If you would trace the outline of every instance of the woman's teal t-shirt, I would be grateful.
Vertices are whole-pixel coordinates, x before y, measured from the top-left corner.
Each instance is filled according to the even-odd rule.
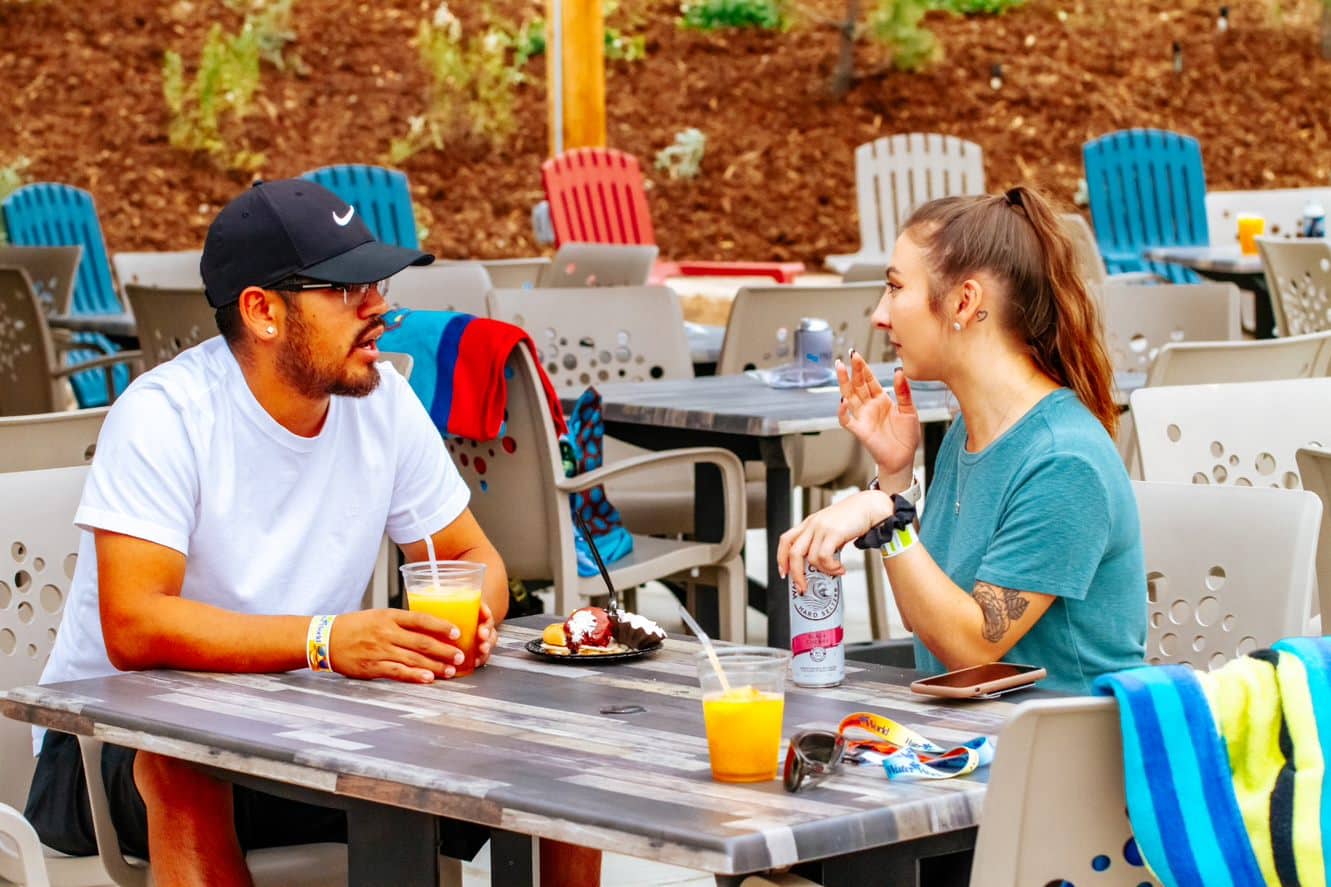
[[[1143,664],[1147,625],[1147,589],[1137,505],[1124,465],[1105,429],[1068,388],[1053,391],[979,454],[965,452],[965,420],[958,416],[941,445],[933,479],[928,488],[921,525],[921,541],[945,573],[968,594],[979,581],[1003,588],[1053,595],[1059,598],[1003,659],[1010,662],[1043,666],[1048,672],[1043,688],[1086,695],[1097,675]],[[916,639],[916,665],[921,674],[937,674],[947,669]]]

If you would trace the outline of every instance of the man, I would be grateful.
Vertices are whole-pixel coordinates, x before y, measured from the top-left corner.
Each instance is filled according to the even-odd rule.
[[[426,411],[398,373],[377,367],[388,278],[409,265],[429,264],[433,256],[377,242],[352,208],[315,183],[287,179],[257,186],[226,205],[209,228],[201,262],[201,274],[222,335],[141,376],[117,402],[106,420],[75,522],[85,530],[61,630],[42,679],[48,683],[136,669],[165,668],[234,672],[268,672],[327,667],[352,678],[386,678],[421,683],[450,678],[463,659],[454,625],[420,612],[358,609],[385,530],[411,561],[427,559],[426,532],[439,557],[486,564],[477,664],[489,657],[509,600],[504,564],[467,508],[468,493]],[[157,885],[247,885],[246,849],[346,838],[344,814],[234,787],[178,759],[109,748],[102,765],[119,835],[127,852],[149,857]],[[40,754],[26,813],[47,845],[78,855],[96,853],[76,739],[53,732],[37,736]],[[556,844],[542,883],[596,883],[600,854]],[[448,853],[469,858],[485,840],[484,829],[460,828],[442,836]]]

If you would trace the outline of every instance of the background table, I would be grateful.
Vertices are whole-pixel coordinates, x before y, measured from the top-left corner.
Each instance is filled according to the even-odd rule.
[[[1219,282],[1235,283],[1241,289],[1253,292],[1255,296],[1255,334],[1258,339],[1275,338],[1275,323],[1270,295],[1260,255],[1243,255],[1237,246],[1229,247],[1198,246],[1194,247],[1161,247],[1148,249],[1144,252],[1149,259],[1181,265],[1192,269],[1205,278]]]
[[[659,654],[616,666],[549,665],[520,650],[550,619],[534,617],[506,624],[492,665],[466,678],[426,686],[356,681],[308,672],[268,675],[143,672],[9,691],[0,708],[11,717],[207,765],[247,783],[348,809],[352,885],[435,885],[435,829],[459,819],[492,827],[494,885],[531,884],[531,836],[547,837],[713,872],[730,884],[742,874],[821,859],[824,885],[913,884],[918,859],[972,846],[988,771],[944,781],[890,782],[878,767],[854,767],[797,796],[786,793],[778,781],[731,786],[711,781],[694,660],[697,644],[671,637]],[[916,698],[906,687],[914,672],[852,663],[844,686],[816,691],[788,687],[783,736],[808,728],[830,728],[852,710],[876,710],[945,743],[998,732],[1016,705],[1005,700],[952,704]],[[613,714],[611,706],[642,705],[641,714]]]

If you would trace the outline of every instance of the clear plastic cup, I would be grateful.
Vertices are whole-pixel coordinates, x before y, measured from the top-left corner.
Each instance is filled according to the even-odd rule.
[[[728,686],[723,685],[705,651],[697,654],[697,666],[702,692],[702,703],[713,779],[723,782],[757,782],[775,779],[778,770],[786,676],[791,656],[789,651],[758,647],[717,647],[716,653]]]
[[[401,570],[408,609],[430,614],[448,622],[458,628],[460,636],[454,643],[465,655],[462,665],[456,666],[456,675],[470,674],[475,669],[476,641],[485,565],[466,561],[424,561],[404,564]]]

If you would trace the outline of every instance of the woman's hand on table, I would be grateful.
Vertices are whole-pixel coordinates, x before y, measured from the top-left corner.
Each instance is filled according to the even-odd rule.
[[[778,570],[783,577],[790,577],[799,593],[805,592],[805,565],[810,564],[827,575],[841,576],[845,571],[840,559],[840,552],[843,547],[889,517],[894,513],[891,496],[879,491],[864,491],[852,495],[807,517],[798,525],[782,534],[777,552]]]
[[[905,372],[898,369],[894,375],[895,402],[878,381],[862,355],[854,351],[849,369],[840,359],[836,363],[836,371],[842,399],[838,414],[840,424],[854,435],[868,451],[879,467],[880,481],[886,491],[896,492],[909,486],[915,455],[922,437],[919,419]]]
[[[451,623],[423,612],[395,609],[360,610],[336,616],[329,639],[329,659],[334,670],[348,677],[367,679],[384,678],[416,683],[431,683],[437,678],[451,678],[463,659],[463,652],[453,644],[461,633]]]

